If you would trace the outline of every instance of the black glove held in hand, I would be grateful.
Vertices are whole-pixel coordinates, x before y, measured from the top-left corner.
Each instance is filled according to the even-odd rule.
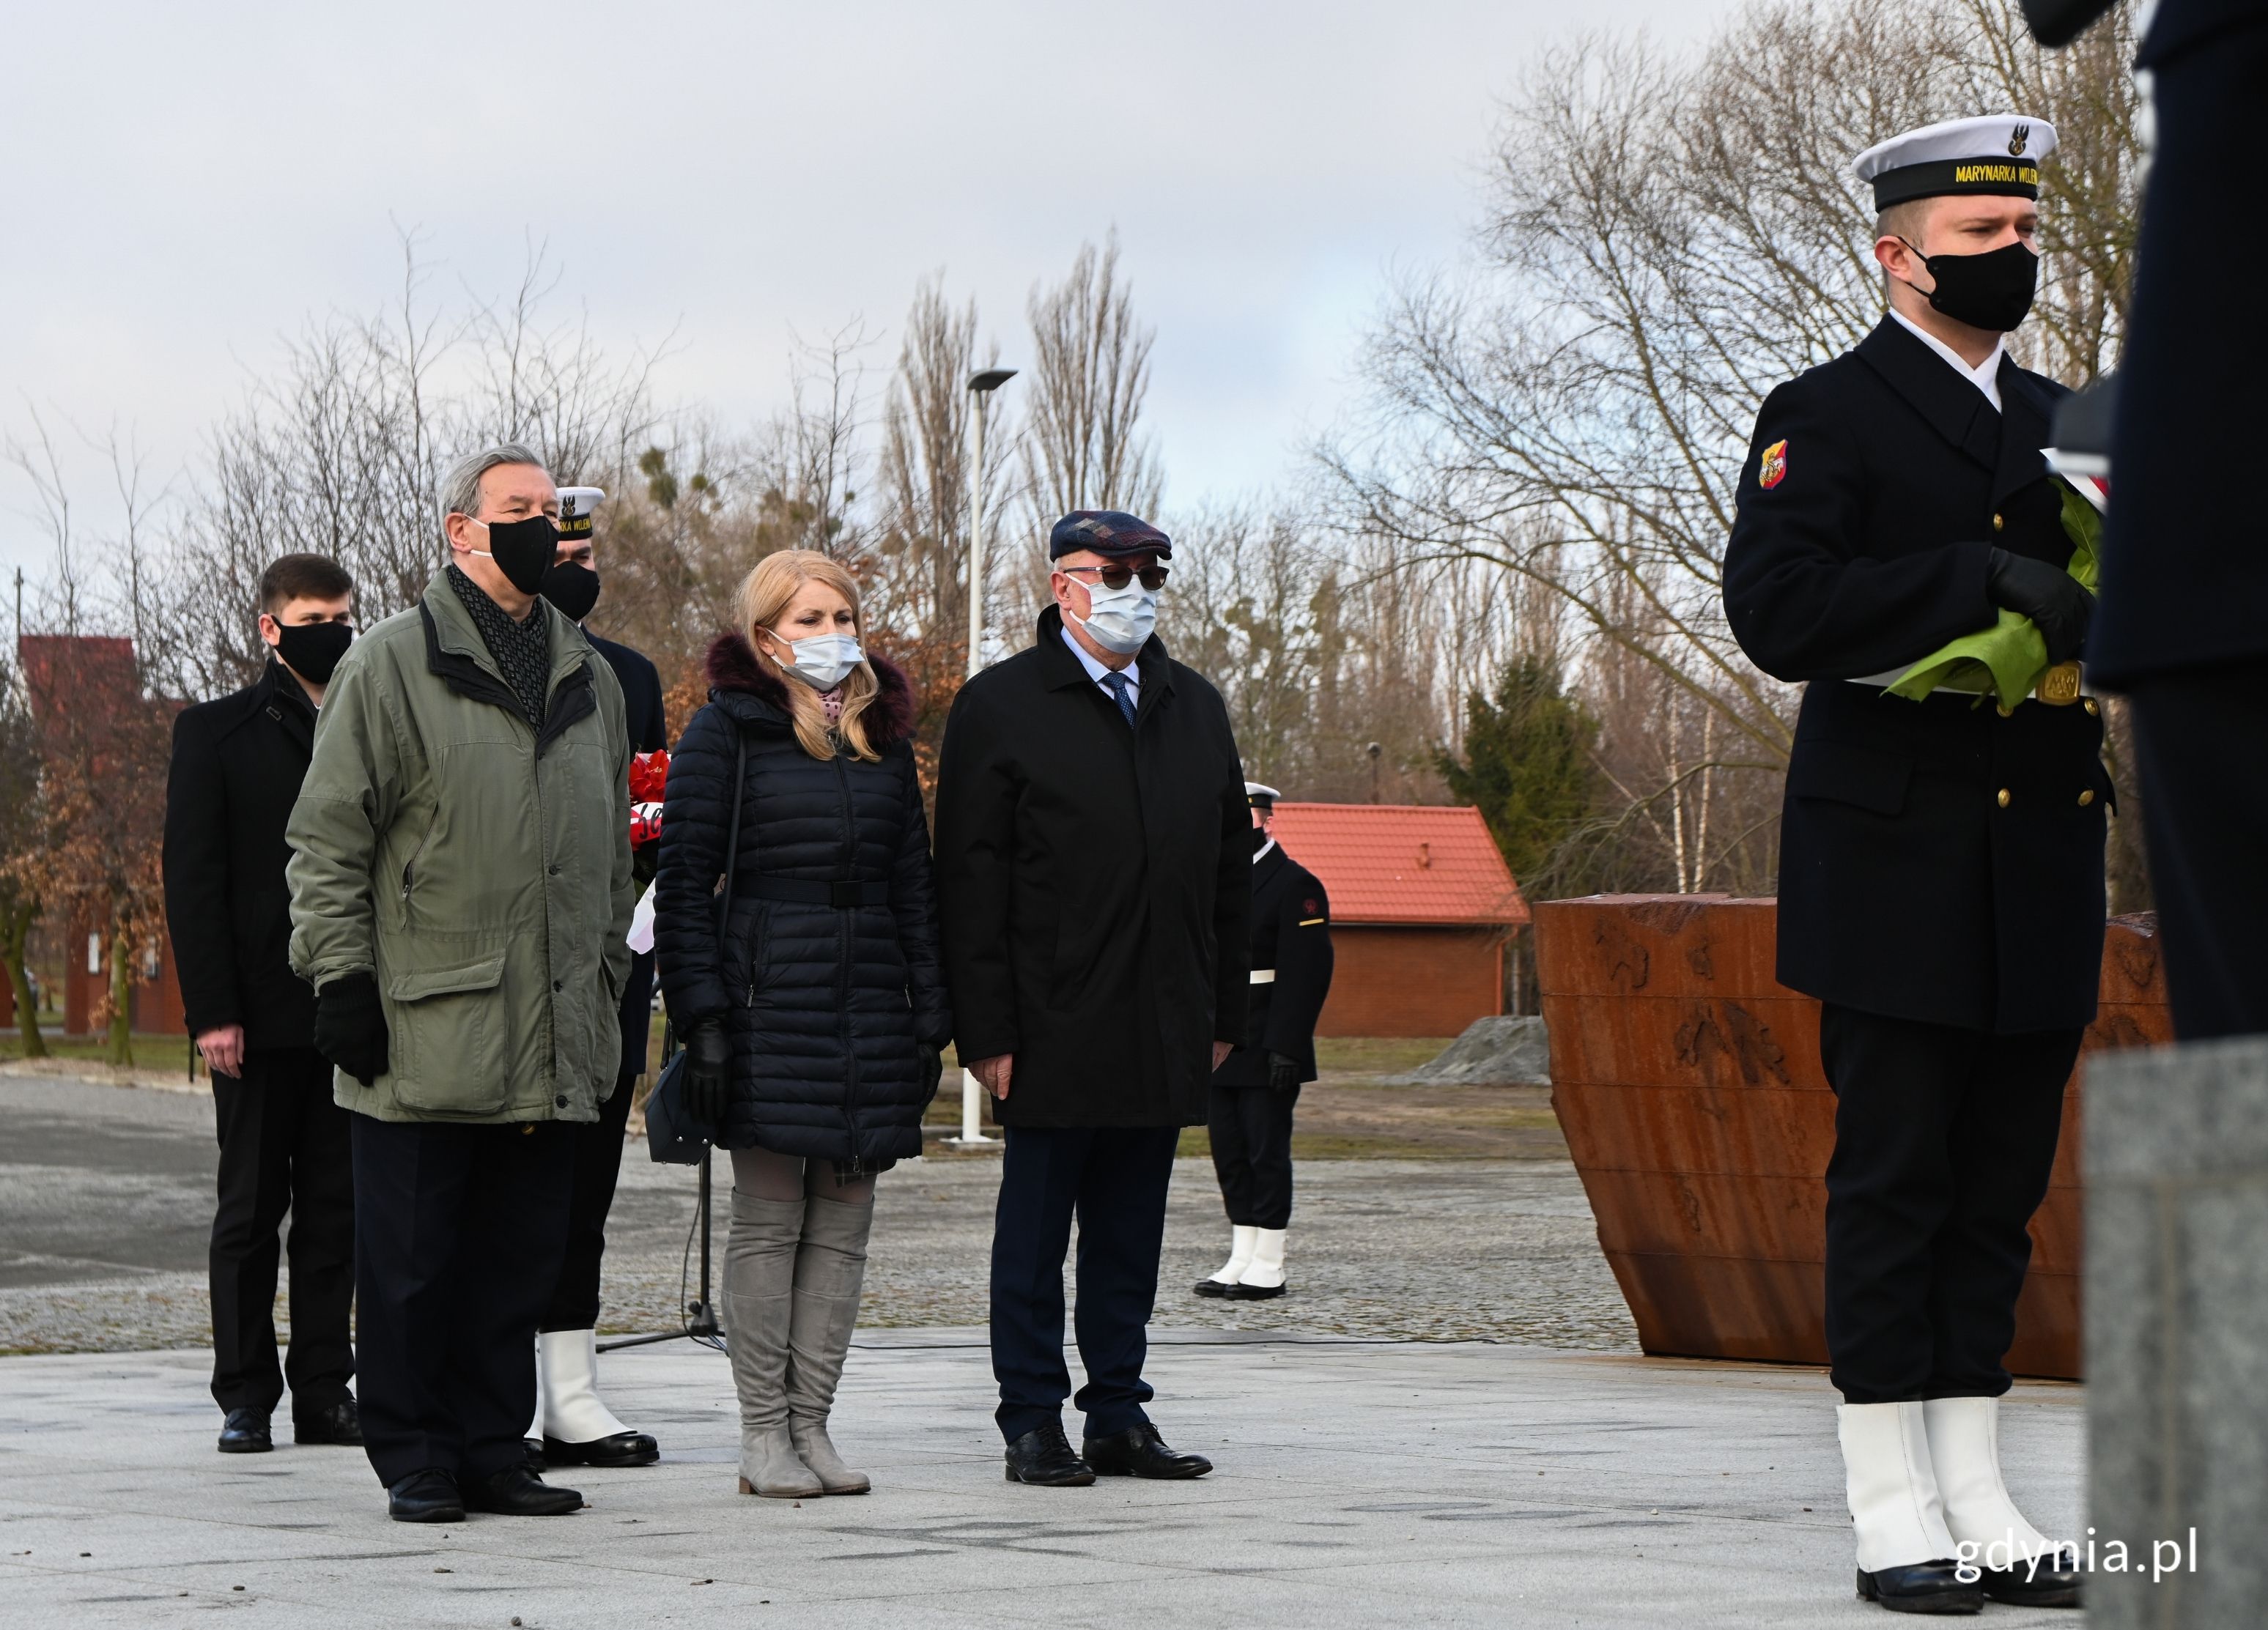
[[[1268,1055],[1269,1068],[1269,1088],[1278,1091],[1294,1091],[1300,1084],[1299,1065],[1295,1061],[1278,1053],[1270,1052]]]
[[[695,1021],[688,1030],[684,1042],[687,1054],[685,1107],[696,1121],[713,1129],[722,1126],[729,1099],[732,1059],[730,1044],[723,1018],[713,1017]]]
[[[2058,664],[2073,659],[2081,652],[2096,598],[2066,571],[2044,562],[2012,554],[1997,547],[1990,552],[1986,592],[1994,604],[2030,618],[2044,637],[2050,663]]]
[[[339,977],[318,988],[313,1028],[314,1046],[320,1055],[367,1088],[389,1068],[389,1037],[374,973],[359,972]]]
[[[917,1054],[924,1090],[924,1100],[933,1100],[939,1090],[944,1070],[940,1049],[924,1043],[917,1042]]]

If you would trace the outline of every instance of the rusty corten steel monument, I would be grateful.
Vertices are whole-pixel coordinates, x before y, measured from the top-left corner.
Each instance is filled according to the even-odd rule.
[[[1774,980],[1775,904],[1771,899],[1688,896],[1601,896],[1534,905],[1539,982],[1550,1040],[1553,1104],[1596,1218],[1600,1239],[1649,1354],[1823,1363],[1824,1171],[1834,1143],[1834,1098],[1818,1064],[1818,1003]],[[2080,1375],[2080,1090],[2076,1076],[2066,1090],[2063,1128],[2049,1195],[2030,1226],[2034,1252],[2007,1367],[2020,1375],[2076,1379]],[[2087,1052],[2171,1041],[2151,918],[2112,919],[2105,946],[2100,1012],[2086,1039]]]

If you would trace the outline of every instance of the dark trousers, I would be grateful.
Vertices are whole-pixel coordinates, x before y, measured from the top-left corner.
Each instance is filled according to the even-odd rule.
[[[1828,1003],[1821,1019],[1822,1061],[1837,1098],[1836,1144],[1826,1177],[1826,1332],[1833,1383],[1853,1405],[2006,1393],[2011,1382],[2002,1362],[2014,1335],[2014,1310],[2031,1254],[2028,1224],[2045,1194],[2059,1134],[2064,1093],[2082,1037],[2078,1030],[2006,1036],[1876,1016]]]
[[[639,1069],[625,1068],[618,1076],[612,1096],[601,1107],[597,1123],[572,1125],[565,1129],[573,1149],[571,1186],[560,1275],[538,1328],[546,1332],[595,1329],[600,1307],[600,1281],[606,1225],[617,1185],[624,1148],[626,1124]]]
[[[1293,1184],[1291,1142],[1298,1089],[1280,1092],[1265,1087],[1214,1085],[1210,1089],[1209,1128],[1211,1153],[1230,1223],[1278,1230],[1287,1228],[1292,1213]]]
[[[347,1399],[355,1366],[350,1325],[353,1295],[354,1208],[348,1112],[333,1100],[331,1066],[311,1049],[284,1048],[247,1054],[239,1077],[212,1076],[219,1153],[217,1203],[208,1262],[216,1356],[211,1394],[225,1411],[246,1406],[273,1412],[289,1379],[295,1413],[307,1414]],[[280,1367],[273,1311],[280,1259],[288,1249],[289,1357]],[[289,1211],[288,1247],[278,1236]]]
[[[358,1114],[353,1120],[361,1421],[369,1457],[381,1481],[390,1485],[423,1468],[439,1468],[468,1481],[486,1477],[522,1458],[523,1435],[537,1402],[533,1337],[557,1274],[572,1177],[574,1127],[386,1122]]]
[[[2262,840],[2260,812],[2268,796],[2268,663],[2167,672],[2138,683],[2132,694],[2152,889],[2159,914],[2162,959],[2176,1032],[2183,1040],[2268,1032],[2268,981],[2257,946],[2260,924],[2268,919],[2268,844]]]
[[[995,1417],[1007,1442],[1057,1419],[1071,1388],[1064,1355],[1064,1310],[1063,1268],[1074,1216],[1079,1226],[1075,1336],[1088,1382],[1075,1397],[1089,1436],[1110,1435],[1147,1421],[1142,1406],[1155,1395],[1140,1374],[1146,1355],[1146,1326],[1153,1309],[1177,1127],[1052,1128],[1006,1127],[990,1276],[990,1347],[1001,1400]]]

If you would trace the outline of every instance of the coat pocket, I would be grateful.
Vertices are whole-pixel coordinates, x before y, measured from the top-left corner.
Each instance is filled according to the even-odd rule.
[[[504,1108],[512,1093],[506,1061],[509,1021],[500,988],[507,956],[503,952],[453,967],[395,973],[389,981],[394,1032],[390,1039],[395,1098],[404,1105],[445,1115],[482,1115]]]
[[[1886,817],[1903,813],[1913,770],[1912,760],[1900,754],[1845,742],[1818,740],[1798,743],[1788,770],[1786,787],[1790,796],[1845,804]]]

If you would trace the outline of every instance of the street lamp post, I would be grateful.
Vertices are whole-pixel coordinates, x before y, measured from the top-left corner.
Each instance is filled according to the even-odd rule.
[[[1017,370],[993,368],[973,373],[966,385],[972,394],[974,446],[969,469],[968,598],[966,673],[973,679],[983,668],[983,587],[985,570],[985,536],[983,526],[986,423],[990,395],[1015,374]],[[982,1087],[973,1071],[962,1068],[962,1124],[960,1136],[946,1142],[961,1148],[988,1146],[997,1142],[981,1132]]]

